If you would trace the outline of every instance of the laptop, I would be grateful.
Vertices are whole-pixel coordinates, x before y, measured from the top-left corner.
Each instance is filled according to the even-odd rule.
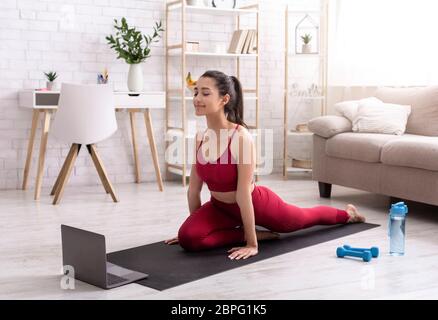
[[[107,261],[105,238],[103,235],[65,225],[61,225],[62,249],[63,266],[72,266],[75,279],[91,284],[104,289],[110,289],[134,282],[148,277],[148,274],[143,273],[128,269],[111,263]]]

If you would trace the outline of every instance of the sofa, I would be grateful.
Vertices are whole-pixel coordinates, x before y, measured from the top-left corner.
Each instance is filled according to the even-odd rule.
[[[322,116],[310,120],[308,124],[309,130],[313,132],[313,150],[312,155],[313,179],[318,181],[320,197],[331,197],[331,186],[335,184],[402,199],[438,205],[438,85],[429,87],[414,87],[396,88],[388,87],[378,88],[373,95],[385,103],[397,103],[411,106],[411,113],[407,121],[405,133],[401,135],[374,133],[353,132],[351,120],[339,115]]]

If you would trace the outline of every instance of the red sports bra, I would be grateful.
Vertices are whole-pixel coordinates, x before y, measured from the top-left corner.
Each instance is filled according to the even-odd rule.
[[[229,140],[228,145],[226,150],[216,161],[212,163],[205,161],[199,162],[199,159],[203,159],[202,153],[198,153],[204,140],[202,140],[196,152],[196,168],[198,176],[206,183],[210,191],[223,192],[237,191],[237,184],[238,176],[237,163],[231,154],[230,145],[233,137],[239,125],[237,125]]]

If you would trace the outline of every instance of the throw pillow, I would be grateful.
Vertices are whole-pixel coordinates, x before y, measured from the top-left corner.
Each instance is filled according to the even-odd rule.
[[[359,100],[351,100],[339,102],[334,105],[336,111],[340,114],[348,119],[352,122],[358,110],[359,104],[370,104],[381,103],[382,101],[374,97],[368,97],[370,98],[366,98]]]
[[[353,120],[353,126],[352,130],[355,132],[360,132],[377,133],[401,135],[405,132],[408,119],[411,112],[411,105],[404,105],[392,104],[380,102],[362,101],[359,105],[357,113]]]

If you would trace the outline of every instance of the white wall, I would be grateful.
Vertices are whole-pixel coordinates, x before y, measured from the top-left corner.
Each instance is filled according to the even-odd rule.
[[[150,33],[155,21],[165,20],[164,0],[151,0],[145,1],[125,0],[1,0],[0,5],[0,17],[2,21],[0,28],[0,189],[18,188],[21,184],[31,120],[31,110],[18,108],[17,92],[22,89],[45,87],[43,71],[56,70],[59,75],[58,81],[89,83],[95,83],[97,73],[108,67],[115,90],[125,90],[128,67],[123,61],[115,59],[115,54],[106,43],[105,36],[113,32],[113,19],[125,16],[130,24],[137,26],[145,33]],[[275,1],[261,0],[260,29],[261,53],[260,86],[261,128],[274,128],[274,156],[275,172],[280,172],[282,163],[283,85],[284,4],[308,5],[317,1],[292,0]],[[126,113],[118,113],[119,130],[107,141],[97,145],[113,183],[134,182],[134,170],[130,134],[129,119]],[[165,81],[164,74],[165,59],[164,40],[152,47],[152,57],[144,63],[145,90],[164,90]],[[54,137],[49,136],[43,186],[52,186],[68,150],[68,146],[57,142]],[[191,26],[194,35],[207,41],[221,41],[228,36],[229,21],[217,20],[214,28],[208,18]],[[99,183],[92,163],[86,152],[81,152],[69,183],[75,185]],[[143,181],[155,181],[155,176],[142,118],[138,117],[137,124]],[[164,110],[154,110],[152,116],[161,167],[164,173]],[[33,187],[39,146],[40,134],[38,129],[30,176],[29,185]],[[194,62],[197,68],[212,67],[209,61]],[[226,68],[229,63],[221,61],[218,67]]]

